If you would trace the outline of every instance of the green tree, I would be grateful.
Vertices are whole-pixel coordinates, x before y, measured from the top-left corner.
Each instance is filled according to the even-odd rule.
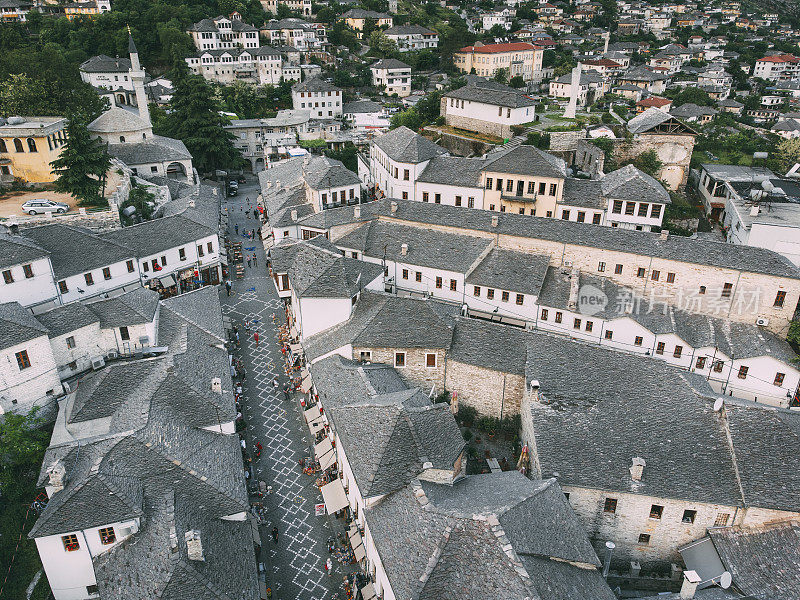
[[[675,107],[688,103],[693,103],[699,106],[715,106],[715,101],[711,99],[707,92],[697,87],[687,86],[673,96],[673,104]]]
[[[380,56],[385,57],[389,57],[397,54],[398,49],[395,41],[385,35],[382,30],[373,30],[369,37],[369,44],[372,50]]]
[[[500,83],[506,83],[508,80],[508,68],[498,68],[495,73],[493,80]]]
[[[31,501],[27,496],[31,491],[25,483],[35,476],[39,469],[44,451],[48,443],[48,433],[40,428],[42,424],[37,407],[26,415],[7,413],[0,420],[0,480],[0,491],[5,503],[25,501]]]
[[[101,206],[107,203],[101,196],[105,176],[110,166],[110,160],[105,145],[88,131],[86,121],[74,116],[67,122],[67,140],[58,158],[50,164],[56,176],[54,183],[55,190],[71,194],[82,205]]]
[[[632,163],[635,167],[657,179],[659,179],[659,174],[664,164],[659,159],[655,150],[649,150],[644,152],[633,159]]]
[[[216,170],[239,167],[242,160],[233,143],[234,136],[223,127],[229,122],[220,113],[210,85],[201,76],[188,75],[176,81],[171,112],[159,122],[157,133],[182,140],[193,157],[195,167],[201,172],[212,173]]]
[[[401,126],[405,126],[414,131],[418,131],[423,125],[423,119],[415,109],[416,108],[411,108],[393,115],[390,122],[390,128],[393,129]]]
[[[525,82],[521,75],[516,75],[509,80],[509,85],[514,88],[521,88],[525,86]]]

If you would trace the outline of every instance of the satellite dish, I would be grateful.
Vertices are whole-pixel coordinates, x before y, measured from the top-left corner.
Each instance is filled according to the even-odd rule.
[[[713,409],[716,412],[720,412],[722,409],[724,405],[724,400],[721,398],[719,398],[714,402]]]
[[[719,584],[722,589],[727,589],[731,586],[732,582],[732,576],[728,571],[724,571],[720,577]]]

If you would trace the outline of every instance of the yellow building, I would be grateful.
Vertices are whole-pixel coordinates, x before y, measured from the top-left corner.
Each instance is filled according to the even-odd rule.
[[[6,124],[0,125],[0,181],[5,182],[12,181],[16,178],[28,183],[44,183],[53,181],[55,177],[49,164],[58,157],[66,140],[66,131],[67,119],[60,117],[11,117]]]
[[[453,60],[456,68],[465,73],[470,73],[474,70],[475,74],[489,78],[494,77],[498,69],[505,69],[509,79],[515,76],[520,76],[526,81],[541,80],[542,72],[543,49],[530,43],[524,42],[513,42],[496,44],[479,44],[465,47],[455,52]]]
[[[81,16],[93,16],[110,10],[110,4],[109,0],[90,0],[74,2],[64,5],[64,9],[66,17],[71,20]]]
[[[366,20],[371,19],[374,21],[377,27],[381,27],[385,26],[389,28],[393,26],[393,18],[387,14],[359,8],[355,8],[344,13],[341,17],[349,27],[357,31],[362,31]]]

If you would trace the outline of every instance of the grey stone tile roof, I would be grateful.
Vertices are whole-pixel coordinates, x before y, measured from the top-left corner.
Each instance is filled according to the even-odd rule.
[[[206,32],[218,32],[219,29],[214,19],[206,18],[189,26],[187,31]],[[230,19],[231,25],[230,30],[236,32],[255,32],[259,30],[257,28],[239,19]],[[215,18],[218,20],[225,18],[225,17],[221,15]]]
[[[211,336],[222,342],[227,341],[219,303],[217,288],[210,285],[197,290],[166,299],[161,301],[162,308],[166,309]]]
[[[634,117],[628,121],[626,126],[629,131],[634,134],[644,133],[668,121],[672,121],[683,126],[683,130],[680,134],[696,134],[693,130],[668,113],[656,107],[651,107],[642,113]]]
[[[599,83],[603,81],[603,77],[595,70],[586,70],[581,72],[580,79],[580,85],[587,85],[591,83]],[[564,84],[571,84],[571,73],[567,73],[556,79],[556,82]]]
[[[379,103],[369,100],[359,100],[345,103],[343,107],[343,114],[379,113],[383,111],[383,107]]]
[[[291,88],[295,92],[309,92],[332,91],[341,91],[341,89],[326,81],[318,77],[314,77],[303,82],[295,85]]]
[[[563,160],[532,146],[521,145],[505,153],[501,156],[487,163],[483,169],[487,172],[517,174],[562,179],[566,177],[566,166]]]
[[[111,156],[119,159],[127,165],[134,167],[138,165],[185,160],[191,160],[192,156],[182,141],[161,136],[155,135],[148,139],[132,143],[108,144],[108,151]]]
[[[377,146],[393,160],[399,162],[417,164],[431,159],[436,156],[447,154],[446,150],[433,142],[404,126],[400,126],[375,139],[373,143]]]
[[[553,560],[537,556],[521,555],[520,559],[523,566],[528,573],[540,597],[544,600],[559,600],[576,598],[596,600],[613,600],[617,597],[608,586],[600,571],[583,569],[559,560]]]
[[[526,357],[526,333],[518,328],[498,325],[475,319],[457,319],[452,344],[447,359],[491,370],[519,375],[525,375]]]
[[[0,348],[8,348],[48,334],[47,328],[41,323],[26,309],[16,302],[0,304]]]
[[[325,157],[314,157],[303,168],[303,177],[305,181],[312,189],[319,190],[351,185],[360,185],[361,182],[357,174],[346,168],[341,161]]]
[[[485,160],[480,158],[470,158],[443,156],[435,156],[417,178],[417,182],[424,182],[463,187],[479,188],[481,185],[480,180],[481,172],[485,164]]]
[[[371,65],[370,64],[370,69],[387,69],[391,70],[396,69],[411,69],[411,66],[397,59],[391,58],[387,58],[379,60]]]
[[[781,523],[774,525],[750,528],[711,528],[708,532],[726,570],[731,573],[735,587],[748,597],[775,600],[794,600],[800,592],[800,526],[796,523]]]
[[[537,101],[520,90],[494,82],[473,80],[465,86],[445,93],[444,97],[464,100],[497,106],[516,108],[535,106]],[[533,114],[530,119],[533,120]]]
[[[664,240],[658,234],[607,227],[601,227],[557,219],[474,210],[465,210],[461,207],[392,199],[384,199],[363,206],[371,208],[368,215],[362,210],[361,221],[379,215],[421,226],[433,224],[504,235],[541,239],[582,246],[598,248],[695,264],[701,264],[800,280],[800,271],[785,257],[769,250],[673,235]],[[339,224],[353,221],[352,211],[330,214],[328,224]],[[397,213],[391,213],[391,202],[397,205]],[[491,221],[498,218],[498,225],[494,228]],[[318,220],[319,225],[325,225],[324,221]]]
[[[669,194],[657,180],[632,165],[627,165],[605,175],[600,182],[604,194],[607,198],[623,200],[657,202],[663,204],[672,204]]]
[[[25,264],[38,259],[45,258],[49,255],[48,251],[35,243],[33,240],[20,235],[10,235],[0,231],[0,268],[5,268],[21,264]]]
[[[87,73],[103,73],[107,72],[116,73],[128,73],[131,69],[131,63],[129,59],[120,57],[114,58],[102,54],[97,56],[92,57],[85,61],[80,66],[80,70]]]
[[[650,70],[645,67],[640,65],[631,68],[627,71],[619,75],[619,80],[632,81],[652,82],[669,79],[669,76],[661,73]]]
[[[79,227],[57,224],[49,224],[25,229],[23,233],[25,237],[31,240],[36,244],[48,250],[56,279],[62,279],[136,257],[134,247]]]
[[[718,111],[711,107],[705,106],[702,107],[693,103],[686,103],[679,106],[670,108],[670,114],[679,118],[686,118],[699,117],[707,115],[714,115],[718,114]]]
[[[100,317],[97,315],[85,305],[79,302],[73,302],[36,315],[36,320],[46,327],[50,338],[55,338],[89,325],[100,322]]]
[[[197,218],[196,214],[190,215],[187,210],[183,213],[154,219],[103,234],[103,239],[120,245],[135,249],[136,256],[143,257],[152,255],[187,244],[190,244],[207,237],[216,234],[218,230],[200,223],[201,219]]]
[[[487,239],[438,231],[379,221],[375,221],[364,225],[335,241],[337,247],[361,251],[366,256],[377,258],[384,258],[409,265],[416,265],[464,273],[482,257],[492,245],[492,241]],[[407,244],[407,254],[402,254],[402,245]]]
[[[278,20],[271,20],[264,24],[261,28],[263,30],[299,29],[305,30],[306,31],[311,30],[311,23],[302,19],[296,18],[286,18]]]
[[[87,125],[87,129],[93,133],[138,132],[152,127],[142,119],[137,112],[116,106],[112,106]]]
[[[353,8],[344,13],[341,17],[341,19],[353,18],[358,19],[364,19],[368,18],[373,19],[380,19],[391,18],[390,15],[375,11],[358,8]]]
[[[139,288],[112,298],[92,303],[86,307],[99,318],[101,327],[106,328],[112,328],[153,322],[159,303],[159,293],[145,288]]]
[[[412,34],[429,35],[436,35],[435,31],[426,28],[418,25],[397,25],[385,30],[384,34],[388,36],[397,35],[408,35]]]
[[[564,182],[562,200],[561,204],[583,208],[589,208],[599,210],[606,210],[608,206],[607,200],[603,195],[602,183],[598,180],[594,180],[567,178]]]
[[[466,283],[491,288],[538,296],[541,291],[543,282],[551,259],[548,255],[540,255],[518,252],[494,247],[466,277]]]

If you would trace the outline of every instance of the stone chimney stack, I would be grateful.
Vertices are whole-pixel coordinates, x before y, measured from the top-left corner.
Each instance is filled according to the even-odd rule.
[[[701,580],[697,572],[692,570],[682,572],[684,577],[680,593],[680,600],[690,600],[694,599],[697,588]]]
[[[499,222],[499,216],[497,215],[492,215],[491,221],[491,225],[494,229],[495,228],[498,226]]]
[[[361,215],[361,210],[360,205],[356,205],[354,208],[354,218],[356,219],[360,219]]]
[[[48,467],[46,472],[49,479],[49,486],[53,493],[63,490],[67,482],[66,471],[63,461],[59,459],[55,461]]]
[[[629,469],[631,476],[632,481],[641,481],[643,474],[643,469],[646,465],[645,460],[640,457],[634,457],[632,460],[632,465]]]
[[[298,211],[295,209],[293,209],[290,214],[292,221],[295,222],[298,220]]]
[[[222,394],[222,383],[221,378],[217,377],[213,377],[211,381],[211,391],[217,394]]]
[[[397,207],[398,209],[397,202],[393,201],[392,201],[390,206],[391,208],[391,213],[394,214],[397,212]]]
[[[403,256],[407,255],[408,251],[408,245],[407,243],[403,243],[401,246],[401,253]]]
[[[760,212],[760,207],[757,203],[751,207],[750,212],[750,216],[758,216]]]
[[[574,267],[570,273],[569,277],[570,287],[568,302],[568,308],[572,311],[576,311],[578,304],[578,299],[580,287],[580,271]]]
[[[663,240],[667,240],[669,236],[669,230],[662,229],[662,230],[660,233],[660,239]]]
[[[187,546],[187,551],[189,560],[196,561],[204,561],[203,549],[201,539],[201,532],[198,530],[190,530],[185,533],[185,539]]]

